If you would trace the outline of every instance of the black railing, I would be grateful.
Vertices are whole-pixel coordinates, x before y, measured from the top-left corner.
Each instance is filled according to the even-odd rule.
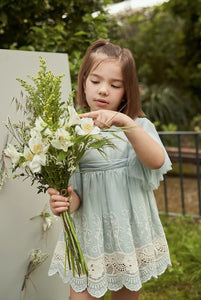
[[[196,198],[197,202],[197,213],[192,215],[193,217],[197,218],[201,218],[201,177],[200,173],[201,155],[200,145],[201,141],[201,132],[187,131],[179,131],[175,132],[159,132],[159,134],[163,143],[166,148],[171,160],[173,164],[176,163],[178,164],[178,168],[177,175],[179,177],[180,187],[180,191],[181,215],[185,216],[190,215],[186,213],[185,192],[184,186],[185,188],[184,178],[185,176],[183,168],[184,164],[191,164],[195,166],[195,170],[194,177],[197,182],[196,186],[197,186]],[[166,214],[173,215],[179,213],[173,212],[169,212],[168,184],[167,178],[172,174],[170,172],[170,175],[166,175],[163,182],[164,200],[164,209]],[[182,138],[184,139],[184,143],[182,143]]]

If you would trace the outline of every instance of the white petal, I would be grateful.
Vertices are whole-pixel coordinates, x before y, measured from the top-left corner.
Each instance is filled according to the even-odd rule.
[[[101,130],[100,129],[99,127],[95,126],[92,131],[91,134],[99,134]]]
[[[25,159],[29,161],[32,161],[33,157],[33,155],[30,149],[26,146],[25,145],[23,156],[24,154]]]
[[[39,156],[37,155],[35,155],[33,159],[29,164],[29,166],[30,170],[34,173],[37,173],[41,171],[41,161]]]
[[[45,223],[43,223],[43,231],[46,232],[48,228],[48,225]]]
[[[46,153],[49,147],[48,142],[47,144],[47,140],[37,137],[33,137],[29,140],[28,144],[31,150],[34,154]]]
[[[48,125],[43,121],[44,120],[40,117],[38,117],[35,122],[35,126],[36,130],[41,131]]]
[[[4,151],[6,155],[10,157],[13,164],[15,165],[17,164],[19,160],[22,155],[22,153],[18,152],[16,148],[11,144],[8,144],[7,148]]]
[[[75,132],[79,135],[84,135],[87,134],[83,131],[85,130],[82,130],[80,126],[77,125],[75,128]]]
[[[84,118],[82,119],[81,120],[81,127],[85,133],[86,134],[91,134],[92,131],[94,127],[94,124],[93,119],[89,118]]]
[[[52,137],[53,136],[53,132],[48,128],[46,128],[44,132],[44,135],[50,137]]]
[[[59,149],[61,149],[61,144],[59,140],[57,139],[53,139],[51,142],[51,144],[54,148]]]
[[[69,115],[69,119],[67,125],[68,127],[69,125],[69,127],[73,125],[80,124],[80,120],[79,116],[76,111],[74,107],[73,106],[69,106],[68,109]]]

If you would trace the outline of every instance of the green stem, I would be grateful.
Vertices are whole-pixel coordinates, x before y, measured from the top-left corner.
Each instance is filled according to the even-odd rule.
[[[69,267],[70,271],[72,268],[73,276],[75,276],[75,263],[76,261],[77,272],[80,277],[81,273],[88,275],[88,271],[82,252],[79,242],[77,238],[72,219],[71,218],[69,211],[65,211],[67,212],[62,213],[62,218],[65,231],[67,233],[68,237],[68,243],[66,240],[66,247],[68,247],[66,250],[67,255],[68,259]],[[80,267],[81,264],[81,269]]]
[[[85,259],[84,259],[80,245],[78,240],[76,234],[72,220],[69,213],[67,212],[69,211],[65,212],[66,218],[72,233],[74,239],[77,247],[78,252],[80,257],[80,261],[82,268],[83,271],[85,271],[84,274],[88,275],[88,271],[86,267]]]

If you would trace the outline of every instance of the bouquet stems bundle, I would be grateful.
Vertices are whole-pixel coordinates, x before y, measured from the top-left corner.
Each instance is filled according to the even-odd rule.
[[[78,240],[76,234],[71,217],[69,211],[67,211],[62,213],[62,217],[64,229],[64,234],[66,249],[66,255],[67,259],[65,259],[65,263],[67,260],[68,262],[69,269],[71,269],[73,273],[73,276],[75,276],[75,273],[79,274],[84,274],[88,275],[88,269]],[[65,265],[65,272],[66,270],[66,263]]]

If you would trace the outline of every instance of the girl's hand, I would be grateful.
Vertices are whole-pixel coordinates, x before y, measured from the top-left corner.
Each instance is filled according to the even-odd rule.
[[[136,154],[142,163],[146,166],[151,169],[159,169],[163,165],[165,158],[164,150],[162,148],[156,141],[128,116],[122,113],[114,111],[108,110],[98,110],[87,113],[78,115],[82,118],[87,117],[94,119],[94,124],[102,128],[108,128],[113,125],[120,127],[125,127],[126,129],[124,132],[134,149]]]
[[[81,117],[79,118],[86,118],[84,117],[91,118],[94,120],[94,124],[102,129],[103,128],[108,128],[114,125],[118,127],[126,127],[133,126],[133,121],[131,118],[124,114],[119,112],[108,110],[103,110],[105,109],[101,110],[93,111],[86,113],[78,115]]]
[[[75,193],[71,187],[68,187],[67,191],[69,196],[67,197],[62,196],[58,191],[52,188],[49,188],[47,191],[50,196],[50,197],[49,201],[51,210],[54,215],[59,216],[60,214],[60,213],[64,212],[68,209],[70,209],[70,213],[72,213],[78,209],[80,205],[80,201],[79,196]]]

